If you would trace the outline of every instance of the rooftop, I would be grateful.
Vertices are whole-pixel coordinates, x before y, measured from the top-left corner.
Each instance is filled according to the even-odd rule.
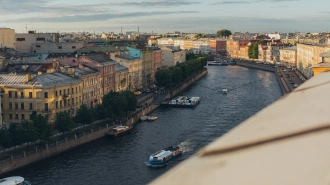
[[[126,67],[121,65],[118,63],[116,63],[115,69],[116,67],[116,72],[119,72],[128,70],[128,68],[126,68]]]

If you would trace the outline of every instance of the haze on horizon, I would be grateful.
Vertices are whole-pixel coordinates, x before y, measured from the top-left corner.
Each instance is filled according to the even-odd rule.
[[[206,0],[202,1],[192,0],[142,0],[138,1],[128,0],[98,0],[90,1],[68,0],[56,0],[52,1],[44,0],[0,0],[0,27],[14,28],[17,33],[22,33],[26,32],[26,24],[29,30],[37,30],[41,32],[80,32],[84,31],[101,33],[102,32],[112,32],[119,33],[122,26],[123,32],[130,31],[137,31],[138,26],[141,32],[152,32],[161,33],[177,31],[186,32],[195,32],[214,33],[220,29],[228,29],[234,32],[249,32],[268,33],[276,31],[279,32],[292,32],[296,31],[305,32],[330,31],[328,22],[330,15],[329,7],[330,1],[326,0],[316,0],[312,1],[304,0]]]

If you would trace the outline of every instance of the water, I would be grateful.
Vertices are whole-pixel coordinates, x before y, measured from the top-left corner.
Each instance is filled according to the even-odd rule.
[[[182,94],[188,96],[198,96],[202,98],[201,102],[195,109],[158,109],[151,114],[158,117],[158,120],[154,122],[142,122],[136,125],[131,133],[122,137],[114,138],[103,138],[40,162],[31,165],[5,175],[7,176],[20,175],[31,181],[33,185],[70,185],[91,184],[104,185],[102,184],[135,185],[142,185],[150,182],[184,160],[188,158],[205,146],[260,110],[278,99],[281,95],[279,86],[273,73],[255,70],[237,66],[210,66],[208,75],[196,83]],[[164,168],[153,168],[147,167],[144,163],[151,154],[169,145],[179,145],[184,153]],[[222,94],[220,90],[224,87],[229,88],[229,94]]]

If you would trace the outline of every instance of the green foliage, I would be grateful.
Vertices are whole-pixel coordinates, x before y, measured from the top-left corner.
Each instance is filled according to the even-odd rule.
[[[88,108],[84,103],[83,105],[81,105],[79,109],[78,109],[76,114],[75,119],[78,123],[89,124],[90,124],[94,121],[94,117],[92,113],[92,109]]]
[[[56,127],[59,131],[64,133],[65,132],[70,131],[74,128],[75,124],[75,123],[70,116],[68,112],[58,112],[57,114],[56,112],[55,125]]]
[[[23,136],[25,141],[23,142],[32,142],[36,141],[39,137],[38,136],[38,132],[36,126],[32,123],[34,122],[30,122],[25,120],[23,122],[22,120],[22,125],[21,125],[24,130],[25,130],[24,136]]]
[[[248,46],[248,54],[249,58],[254,59],[258,59],[258,55],[259,55],[258,51],[258,47],[261,43],[261,45],[268,43],[267,42],[266,40],[260,40],[255,43]]]
[[[233,33],[231,31],[226,29],[222,29],[222,30],[217,31],[216,35],[218,36],[216,37],[227,37],[231,35]]]
[[[10,136],[11,134],[12,143],[14,146],[21,145],[23,142],[24,144],[24,139],[25,138],[21,137],[25,135],[25,130],[23,128],[16,124],[11,124],[10,129],[9,127]]]
[[[0,132],[0,145],[6,148],[9,147],[13,146],[12,145],[12,140],[11,135],[9,131],[10,130],[5,130],[1,129]]]
[[[124,94],[127,101],[126,111],[133,111],[135,110],[138,103],[137,99],[133,92],[131,91],[124,91],[123,94]]]
[[[207,62],[207,56],[201,55],[198,56],[194,54],[195,58],[186,61],[170,68],[157,71],[155,75],[158,85],[168,88],[172,87],[180,83],[191,75],[197,72],[198,71],[203,69],[203,66],[205,66]],[[192,56],[194,55],[189,55]]]
[[[192,52],[190,53],[186,53],[186,60],[196,59],[198,57]]]
[[[32,115],[32,122],[36,129],[38,135],[38,139],[43,140],[48,140],[53,134],[53,129],[44,116],[40,114],[36,115],[36,112],[33,112]]]
[[[206,37],[204,33],[199,33],[195,35],[196,40],[197,39],[204,38]]]

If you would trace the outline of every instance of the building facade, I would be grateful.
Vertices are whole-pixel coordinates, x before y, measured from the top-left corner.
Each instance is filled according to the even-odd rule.
[[[225,39],[216,39],[216,53],[221,55],[224,56],[225,56],[227,52],[226,50],[226,46],[227,40]]]
[[[291,47],[288,47],[280,50],[280,61],[281,65],[286,66],[292,67],[296,67],[297,65],[297,47],[295,46]]]
[[[158,70],[162,68],[162,52],[160,48],[153,48],[153,57],[152,72],[152,80],[155,81],[156,81],[155,76],[155,75]]]
[[[165,66],[169,67],[171,66],[175,66],[176,64],[184,62],[186,59],[185,51],[177,48],[173,46],[164,46],[166,47],[161,47],[162,55],[162,65]]]
[[[14,49],[15,47],[15,31],[14,29],[6,28],[0,28],[0,48],[1,48],[5,47]]]
[[[29,31],[29,33],[16,33],[15,36],[15,48],[17,51],[26,53],[33,52],[34,50],[34,48],[32,46],[32,44],[40,44],[50,42],[58,42],[58,34],[56,33],[37,33],[33,31]]]
[[[116,63],[116,91],[118,92],[128,90],[128,83],[129,75],[128,68],[125,68],[127,67],[121,65],[118,63]]]

